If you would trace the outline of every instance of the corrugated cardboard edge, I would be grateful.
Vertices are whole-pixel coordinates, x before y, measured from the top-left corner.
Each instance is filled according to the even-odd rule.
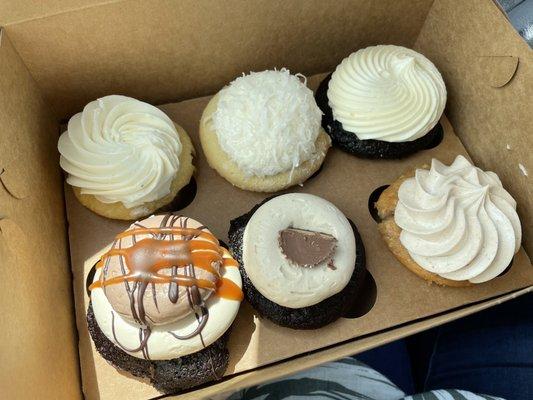
[[[187,393],[174,396],[163,396],[158,398],[181,400],[201,399],[216,395],[233,392],[247,387],[274,380],[300,372],[319,365],[363,352],[371,349],[414,334],[467,316],[521,296],[533,291],[533,285],[523,289],[447,313],[412,323],[380,333],[374,334],[328,348],[319,350],[308,354],[233,376],[219,383]]]
[[[96,7],[111,3],[126,1],[128,0],[82,0],[52,1],[16,0],[10,1],[6,0],[1,3],[0,14],[0,25],[7,26],[27,22],[33,20],[50,17],[56,15],[69,12],[73,12],[92,7]]]
[[[1,397],[10,399],[25,398],[81,398],[76,332],[73,316],[73,302],[61,180],[55,147],[57,138],[57,122],[24,64],[4,31],[1,42],[0,55],[0,164],[11,176],[0,187],[0,206],[3,219],[0,235],[0,279],[2,286],[0,293],[0,305],[1,325],[0,336],[1,350],[0,377]]]

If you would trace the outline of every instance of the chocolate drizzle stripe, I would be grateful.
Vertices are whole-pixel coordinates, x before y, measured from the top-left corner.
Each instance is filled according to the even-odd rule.
[[[194,286],[206,289],[215,289],[216,285],[209,280],[193,278],[187,275],[177,275],[173,276],[163,275],[153,275],[146,277],[142,276],[142,274],[130,274],[132,275],[120,276],[109,279],[104,282],[98,281],[94,282],[89,287],[89,291],[99,287],[103,287],[124,282],[125,281],[134,282],[135,284],[140,283],[146,284],[149,283],[156,283],[154,284],[162,283],[166,284],[167,283],[174,282],[182,285],[188,287]],[[132,289],[134,293],[136,288]],[[144,289],[140,289],[144,292]]]
[[[207,232],[192,228],[170,227],[166,227],[162,228],[138,228],[124,231],[116,236],[117,239],[119,239],[135,235],[149,234],[156,235],[162,234],[167,235],[171,233],[187,237],[189,236],[196,237],[201,237],[210,241],[214,243],[219,244],[218,239],[211,234]]]
[[[221,263],[223,262],[219,256],[214,256],[211,252],[207,254],[196,252],[198,253],[192,253],[191,262],[184,264],[179,264],[175,263],[170,260],[165,260],[155,263],[153,267],[150,272],[156,273],[158,271],[174,267],[179,268],[184,268],[192,263],[196,265],[196,267],[217,276],[219,275],[219,272],[214,268],[212,264],[217,263]],[[111,256],[118,255],[123,256],[123,253],[115,253]],[[98,269],[102,266],[97,266],[94,268]],[[129,273],[127,273],[123,276],[128,276]]]
[[[174,304],[176,304],[179,298],[179,285],[175,282],[171,282],[169,283],[168,292],[168,297],[170,301]],[[172,277],[176,276],[178,271],[177,266],[173,265],[171,269],[171,275]],[[174,215],[171,220],[170,225],[172,227],[179,217]],[[170,233],[170,238],[173,242],[175,240],[174,233]],[[163,221],[161,225],[166,226],[166,221],[163,225]]]
[[[139,331],[139,335],[141,339],[140,341],[140,345],[136,348],[130,349],[132,348],[127,348],[121,344],[116,335],[115,324],[115,316],[113,311],[111,311],[112,322],[111,323],[113,336],[115,341],[119,346],[119,347],[125,351],[130,352],[135,352],[140,351],[145,347],[151,332],[149,329],[145,329],[141,328]],[[146,330],[150,331],[146,334],[141,331],[146,331]]]

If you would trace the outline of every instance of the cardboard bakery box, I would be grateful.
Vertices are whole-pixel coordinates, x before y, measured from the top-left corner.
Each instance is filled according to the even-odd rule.
[[[127,223],[101,218],[82,207],[75,199],[59,168],[56,144],[63,124],[89,101],[107,94],[124,94],[155,104],[186,129],[196,146],[196,192],[182,212],[203,222],[219,237],[226,241],[229,220],[246,212],[266,195],[237,190],[208,167],[197,138],[200,115],[210,96],[241,73],[283,66],[306,75],[312,88],[347,55],[361,47],[383,43],[408,46],[428,56],[440,70],[448,88],[448,103],[441,123],[445,132],[441,144],[400,161],[374,161],[358,159],[336,149],[330,150],[322,170],[302,186],[288,190],[318,194],[335,203],[359,227],[367,252],[368,277],[364,297],[347,317],[317,331],[292,331],[259,318],[245,302],[234,324],[229,344],[230,360],[226,375],[218,382],[178,394],[174,398],[199,398],[217,395],[293,373],[335,359],[354,354],[495,305],[533,290],[533,271],[528,254],[533,254],[532,187],[528,171],[533,171],[531,100],[533,71],[532,52],[492,0],[449,0],[317,1],[201,1],[67,0],[43,2],[6,0],[0,3],[0,240],[0,382],[2,397],[12,399],[146,399],[161,396],[151,385],[114,370],[95,351],[86,328],[86,276],[101,251]],[[401,266],[386,249],[369,211],[369,198],[374,190],[391,182],[404,170],[427,163],[434,156],[449,164],[458,153],[468,156],[481,168],[495,171],[517,202],[523,230],[523,248],[516,254],[509,272],[488,283],[468,288],[444,288],[428,284]]]

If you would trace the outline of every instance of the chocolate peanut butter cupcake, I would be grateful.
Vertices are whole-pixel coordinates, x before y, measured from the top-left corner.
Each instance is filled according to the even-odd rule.
[[[444,109],[447,95],[445,85],[441,75],[433,63],[420,53],[403,47],[390,45],[379,45],[362,49],[345,58],[332,74],[321,83],[316,93],[316,100],[323,113],[322,126],[331,137],[334,146],[359,157],[392,159],[404,157],[420,150],[434,146],[442,136],[442,128],[439,121]]]
[[[110,247],[97,264],[93,281],[89,288],[91,300],[87,314],[89,331],[100,354],[114,366],[135,376],[148,379],[160,392],[171,393],[221,378],[227,366],[229,356],[226,345],[229,329],[238,311],[243,295],[241,290],[242,284],[237,263],[206,227],[192,219],[178,215],[166,214],[151,217],[133,224],[125,231],[117,235]]]
[[[293,193],[271,198],[256,206],[248,213],[231,221],[229,234],[230,248],[240,265],[245,296],[259,314],[282,326],[298,329],[314,329],[328,324],[343,316],[357,299],[365,272],[365,255],[362,241],[355,226],[331,203],[314,195]]]

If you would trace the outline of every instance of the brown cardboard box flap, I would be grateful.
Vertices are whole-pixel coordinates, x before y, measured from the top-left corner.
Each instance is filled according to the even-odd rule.
[[[487,77],[487,83],[494,88],[501,88],[508,84],[514,77],[517,71],[519,63],[519,58],[515,56],[481,56],[477,59],[480,64],[479,69],[484,70]]]
[[[309,74],[331,70],[345,56],[359,47],[380,43],[391,43],[409,46],[413,45],[433,0],[400,0],[378,3],[365,0],[338,0],[333,4],[319,0],[287,1],[283,0],[255,1],[228,0],[221,2],[205,0],[118,1],[61,13],[6,26],[6,30],[39,86],[63,119],[82,109],[87,102],[107,94],[125,94],[156,104],[196,97],[213,93],[243,71],[287,67],[294,71]],[[79,4],[79,0],[70,0],[60,7],[65,10],[67,3]]]
[[[12,196],[13,198],[21,200],[28,196],[30,192],[30,188],[28,186],[26,181],[19,179],[23,171],[22,167],[19,165],[23,163],[19,159],[18,161],[7,163],[3,166],[0,166],[0,183],[4,190]]]
[[[57,139],[57,122],[7,36],[3,34],[0,47],[0,168],[4,168],[0,190],[1,231],[0,236],[0,316],[2,329],[0,335],[0,386],[3,398],[54,398],[75,399],[80,397],[76,334],[72,318],[73,306],[61,181],[55,148]]]
[[[15,1],[4,1],[0,3],[0,26],[6,26],[31,20],[45,18],[62,13],[73,12],[82,9],[100,5],[112,2],[125,1],[123,0],[49,0],[45,1],[23,0],[17,0]]]

